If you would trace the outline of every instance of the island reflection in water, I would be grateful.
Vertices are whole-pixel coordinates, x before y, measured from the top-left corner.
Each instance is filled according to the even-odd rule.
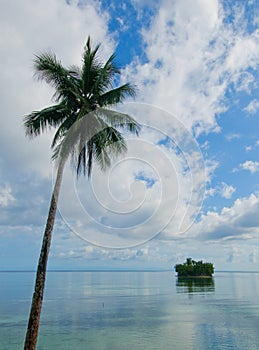
[[[201,293],[214,292],[215,290],[215,285],[213,277],[206,277],[202,278],[192,277],[178,277],[176,281],[176,289],[177,293]]]

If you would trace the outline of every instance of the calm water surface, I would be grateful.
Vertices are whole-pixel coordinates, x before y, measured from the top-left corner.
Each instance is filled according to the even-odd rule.
[[[132,350],[172,349],[177,350],[223,350],[227,349],[254,350],[259,349],[259,273],[216,273],[214,279],[186,280],[178,280],[172,272],[49,272],[48,275],[38,343],[38,349],[73,350]],[[30,272],[0,272],[0,350],[22,349],[33,287],[35,274]]]

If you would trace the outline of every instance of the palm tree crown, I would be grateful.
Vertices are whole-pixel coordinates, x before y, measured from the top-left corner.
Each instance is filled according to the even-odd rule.
[[[103,169],[110,165],[111,155],[126,151],[127,147],[121,132],[125,130],[138,135],[140,128],[139,124],[128,115],[111,110],[110,107],[122,102],[128,97],[136,97],[136,88],[132,85],[127,83],[118,87],[113,86],[116,78],[121,72],[115,63],[115,54],[111,55],[104,65],[97,56],[100,45],[92,49],[89,36],[82,57],[82,67],[72,66],[68,68],[63,67],[52,52],[39,54],[35,56],[34,64],[35,74],[40,80],[44,80],[55,89],[54,98],[56,104],[39,111],[34,111],[25,117],[26,134],[31,137],[37,136],[52,127],[57,128],[52,144],[53,154],[53,159],[67,157],[68,153],[72,156],[78,176],[82,170],[85,175],[87,169],[90,177],[94,158]],[[69,143],[65,137],[70,135]]]

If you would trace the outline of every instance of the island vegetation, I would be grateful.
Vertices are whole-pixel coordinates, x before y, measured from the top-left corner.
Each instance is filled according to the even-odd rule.
[[[174,268],[178,275],[178,277],[212,277],[212,276],[214,272],[214,267],[212,263],[200,261],[195,261],[191,258],[187,258],[185,263],[181,264],[176,264]]]

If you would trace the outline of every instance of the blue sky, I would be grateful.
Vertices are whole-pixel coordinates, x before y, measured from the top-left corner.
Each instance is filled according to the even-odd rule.
[[[139,139],[128,137],[128,154],[114,161],[110,170],[103,174],[95,167],[92,181],[82,178],[76,181],[68,166],[65,173],[49,262],[49,269],[122,268],[169,268],[188,257],[212,261],[218,270],[259,270],[259,157],[259,104],[258,81],[259,45],[259,5],[257,0],[231,1],[208,0],[157,1],[149,0],[107,1],[24,0],[1,3],[0,22],[2,37],[0,44],[2,81],[1,101],[2,111],[0,174],[0,269],[35,269],[51,193],[54,168],[51,159],[50,145],[53,132],[32,141],[25,138],[22,124],[25,114],[51,104],[52,89],[33,78],[32,66],[33,54],[52,49],[65,65],[80,64],[82,49],[89,33],[95,43],[102,42],[101,53],[105,60],[114,51],[122,69],[121,83],[128,81],[138,86],[137,99],[117,108],[131,114],[143,125]]]

